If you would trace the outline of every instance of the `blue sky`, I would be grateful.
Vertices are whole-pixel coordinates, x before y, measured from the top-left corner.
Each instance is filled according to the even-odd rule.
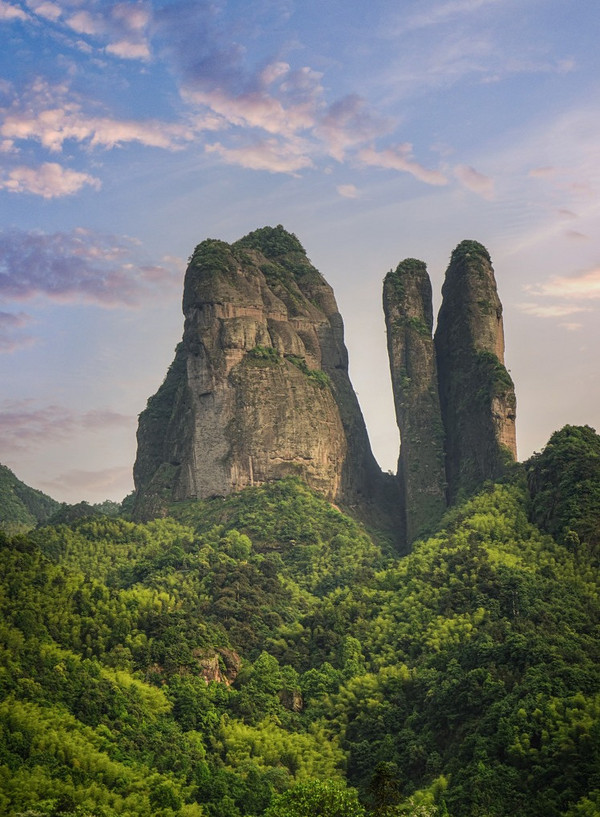
[[[600,276],[600,61],[597,5],[589,0],[374,0],[370,3],[261,0],[254,2],[99,2],[79,0],[0,0],[0,445],[0,459],[28,483],[64,501],[119,499],[131,490],[137,415],[163,378],[182,330],[181,297],[186,258],[208,236],[232,242],[256,227],[281,223],[300,238],[310,258],[333,286],[345,323],[351,370],[376,455],[384,469],[394,470],[399,445],[390,392],[381,298],[383,275],[407,256],[427,262],[437,302],[450,252],[465,237],[483,242],[491,254],[505,311],[506,361],[517,386],[519,451],[522,459],[543,446],[552,432],[568,422],[600,426],[599,334]]]

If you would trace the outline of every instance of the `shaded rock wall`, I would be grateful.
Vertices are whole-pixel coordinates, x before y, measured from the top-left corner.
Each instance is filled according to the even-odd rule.
[[[424,263],[414,259],[406,259],[387,275],[384,282],[383,299],[390,367],[396,415],[401,437],[401,444],[398,465],[398,478],[403,499],[406,535],[409,542],[431,529],[440,519],[446,507],[446,484],[444,464],[444,435],[439,402],[436,360],[432,334],[433,316],[431,283]]]
[[[516,436],[515,429],[516,401],[513,382],[504,365],[504,338],[501,303],[498,297],[494,273],[488,251],[476,241],[463,241],[453,252],[442,290],[443,299],[435,335],[440,401],[446,441],[446,469],[449,501],[454,502],[470,494],[487,479],[495,479],[502,475],[508,463],[516,459]]]

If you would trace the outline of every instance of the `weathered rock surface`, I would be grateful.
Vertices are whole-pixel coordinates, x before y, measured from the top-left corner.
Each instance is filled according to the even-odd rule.
[[[397,474],[402,496],[407,541],[410,542],[432,528],[440,519],[446,508],[446,484],[444,464],[444,434],[440,409],[434,344],[432,334],[433,316],[431,283],[424,263],[414,259],[406,259],[387,275],[384,282],[383,299],[390,367],[396,414],[401,440]]]
[[[496,479],[504,472],[507,464],[516,458],[516,440],[515,429],[516,401],[513,382],[504,365],[504,338],[501,303],[498,297],[494,273],[488,251],[476,241],[463,241],[453,252],[442,290],[443,299],[435,335],[440,401],[446,439],[446,469],[449,502],[453,502],[469,495],[487,479]]]
[[[297,238],[280,227],[259,229],[234,244],[209,239],[197,246],[187,269],[183,296],[184,334],[165,381],[139,417],[138,450],[134,471],[139,518],[162,514],[170,501],[224,495],[251,485],[295,474],[330,499],[352,507],[380,491],[383,477],[373,457],[362,415],[348,376],[348,363],[342,323],[331,288],[310,262]]]

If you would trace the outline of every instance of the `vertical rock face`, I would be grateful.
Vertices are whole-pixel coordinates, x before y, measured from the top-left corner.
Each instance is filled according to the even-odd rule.
[[[516,401],[513,382],[504,365],[504,338],[501,306],[489,254],[480,243],[465,240],[453,252],[442,290],[443,299],[435,335],[440,401],[446,437],[446,467],[449,501],[454,502],[471,493],[485,480],[499,478],[508,463],[516,458],[516,442],[515,429]]]
[[[401,437],[398,477],[403,498],[407,542],[411,542],[438,522],[446,507],[444,457],[444,436],[440,410],[434,345],[432,335],[433,316],[431,283],[424,262],[408,259],[399,264],[395,271],[390,271],[384,281],[383,298],[389,356],[396,415]]]
[[[134,470],[138,517],[161,513],[169,501],[229,494],[244,487],[294,474],[331,499],[351,505],[369,497],[381,484],[382,474],[373,457],[362,415],[349,379],[342,320],[331,288],[309,261],[298,239],[280,227],[259,229],[232,245],[210,239],[197,246],[187,269],[183,294],[184,335],[164,382],[140,416],[138,431],[138,451]]]

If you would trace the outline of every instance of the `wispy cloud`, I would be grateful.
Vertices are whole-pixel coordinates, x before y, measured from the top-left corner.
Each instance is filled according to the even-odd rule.
[[[86,173],[66,168],[57,163],[48,162],[36,167],[31,167],[20,165],[9,170],[0,171],[0,188],[13,193],[28,193],[41,196],[47,199],[58,198],[74,194],[87,185],[99,190],[101,184],[99,179]]]
[[[375,115],[370,109],[365,100],[356,94],[351,94],[331,104],[318,123],[317,132],[327,144],[329,154],[339,161],[343,161],[347,150],[370,141],[389,132],[392,127],[391,121]]]
[[[589,311],[589,309],[584,307],[578,306],[561,305],[557,304],[553,305],[541,305],[537,303],[530,302],[518,303],[516,308],[525,313],[537,317],[546,318],[565,317],[574,314]]]
[[[448,184],[448,179],[441,171],[428,169],[414,160],[413,155],[413,149],[411,144],[406,143],[378,151],[374,148],[366,148],[359,151],[358,158],[361,162],[367,165],[408,173],[420,181],[430,185],[441,186]]]
[[[18,20],[24,21],[29,19],[29,15],[19,7],[7,2],[0,0],[0,21],[5,21],[10,22]]]
[[[116,428],[129,428],[134,418],[108,409],[91,411],[79,413],[67,407],[55,404],[40,406],[32,400],[5,400],[0,403],[0,444],[1,458],[12,453],[31,449],[37,446],[59,441],[82,431],[101,432]]]
[[[93,148],[100,147],[108,149],[134,141],[146,146],[173,150],[194,138],[195,130],[186,124],[162,122],[157,120],[124,120],[106,116],[91,115],[83,110],[82,103],[74,97],[67,85],[52,86],[38,78],[26,93],[18,94],[11,106],[3,111],[3,119],[0,129],[0,135],[13,143],[26,140],[35,140],[51,152],[61,152],[65,142],[85,143]]]
[[[10,353],[20,348],[31,345],[34,339],[29,335],[22,332],[22,329],[31,322],[31,317],[25,313],[21,312],[16,314],[0,311],[0,353]]]
[[[162,265],[143,264],[143,254],[135,241],[126,237],[98,234],[88,230],[78,229],[67,233],[47,233],[12,230],[0,231],[0,297],[5,300],[22,301],[38,296],[64,303],[89,303],[107,307],[137,307],[149,299],[156,298],[172,287],[181,286],[181,274],[169,260]]]
[[[591,299],[600,298],[600,266],[593,269],[569,276],[555,276],[545,282],[525,287],[530,294],[570,299]]]
[[[452,0],[445,2],[423,3],[419,11],[415,14],[406,16],[402,23],[402,30],[409,31],[446,23],[453,18],[464,15],[470,15],[482,8],[491,5],[498,4],[501,0]]]
[[[144,2],[118,2],[113,4],[89,3],[87,8],[81,8],[79,3],[62,2],[58,3],[47,0],[28,0],[28,6],[32,13],[41,18],[61,27],[66,32],[70,32],[80,37],[87,37],[97,46],[104,48],[105,52],[124,59],[148,60],[150,55],[149,32],[152,20],[151,4]]]
[[[301,143],[296,140],[288,140],[284,141],[274,138],[258,140],[253,144],[237,148],[229,148],[218,142],[206,146],[206,152],[215,153],[228,163],[255,170],[264,170],[274,173],[286,173],[295,174],[299,171],[313,165],[311,158],[303,151]]]
[[[346,184],[344,185],[340,185],[336,188],[339,195],[345,198],[350,198],[354,199],[358,197],[358,191],[355,185],[351,184]]]
[[[494,183],[493,179],[481,173],[472,167],[465,165],[459,165],[454,168],[454,174],[457,179],[464,187],[488,200],[494,199]]]

